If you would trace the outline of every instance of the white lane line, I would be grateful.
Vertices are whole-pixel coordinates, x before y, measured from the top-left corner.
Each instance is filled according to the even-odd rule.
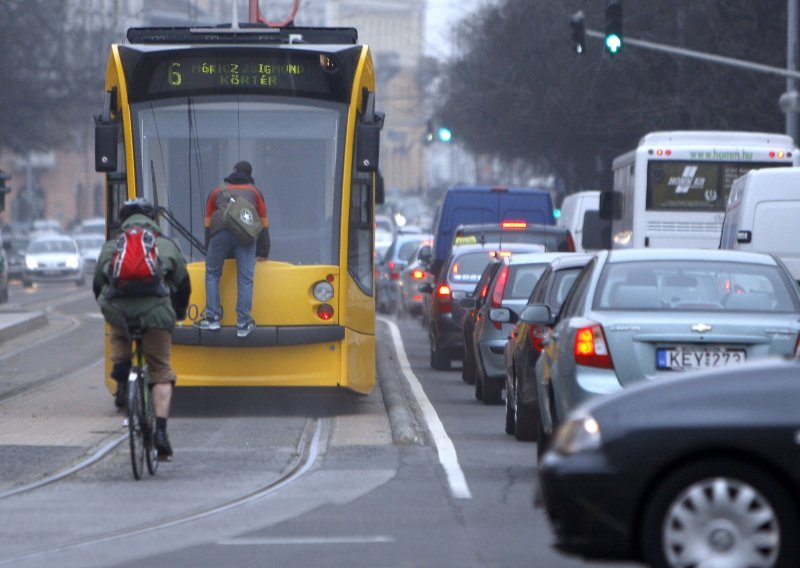
[[[303,545],[326,544],[360,544],[393,543],[395,539],[389,536],[379,535],[375,536],[331,537],[274,537],[252,538],[231,538],[218,540],[217,544],[229,546],[250,546],[273,545]]]
[[[433,406],[427,397],[418,379],[411,368],[398,327],[394,322],[381,317],[377,319],[389,327],[394,343],[398,361],[401,370],[422,412],[429,431],[437,448],[439,460],[445,471],[453,497],[461,499],[472,499],[471,493],[463,472],[458,461],[456,450]]]

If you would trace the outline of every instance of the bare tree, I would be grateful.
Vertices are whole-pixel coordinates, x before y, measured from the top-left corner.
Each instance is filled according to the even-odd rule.
[[[705,129],[782,131],[784,119],[776,103],[785,86],[785,79],[626,46],[613,58],[604,53],[600,41],[589,37],[586,54],[578,57],[570,48],[569,16],[580,8],[585,10],[589,29],[603,30],[602,3],[567,0],[558,3],[529,0],[501,0],[460,25],[463,50],[444,66],[443,95],[437,111],[438,119],[450,125],[470,151],[510,161],[523,159],[547,173],[557,174],[571,188],[609,186],[611,161],[616,155],[633,148],[644,133],[661,129]],[[639,0],[625,3],[625,33],[633,37],[780,66],[786,50],[786,9],[784,0],[677,0],[673,2]]]

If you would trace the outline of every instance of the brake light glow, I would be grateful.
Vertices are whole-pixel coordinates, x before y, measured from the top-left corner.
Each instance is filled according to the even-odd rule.
[[[501,225],[502,229],[524,229],[528,226],[526,221],[503,221]]]
[[[388,264],[389,272],[389,276],[391,280],[399,280],[399,272],[396,272],[395,270],[397,266],[395,262],[396,261],[390,261]]]
[[[512,253],[510,252],[512,251],[489,251],[489,256],[495,258],[499,258],[510,257]]]
[[[570,231],[567,231],[566,236],[566,244],[567,252],[576,252],[575,243]]]
[[[613,364],[604,335],[601,324],[594,323],[592,325],[578,329],[575,336],[574,349],[575,362],[581,365],[600,368],[613,369]]]
[[[497,280],[492,294],[491,303],[491,308],[500,308],[504,294],[508,277],[509,268],[507,264],[498,269],[500,270],[497,276]],[[499,330],[503,328],[501,322],[492,322],[495,328]]]
[[[425,278],[425,272],[421,270],[417,269],[416,269],[412,271],[411,276],[412,278],[417,280]]]
[[[653,152],[653,150],[650,150],[650,153],[655,153],[656,156],[660,157],[667,156],[671,156],[672,151],[670,150],[672,149],[659,149],[661,148],[657,149]]]
[[[436,293],[437,301],[441,313],[451,313],[452,309],[452,305],[451,290],[446,284],[442,284],[437,288]]]
[[[787,152],[783,150],[774,150],[769,152],[769,157],[775,159],[780,159],[789,158],[793,157],[791,152]]]
[[[333,307],[329,304],[323,304],[317,307],[317,315],[323,320],[329,320],[333,317],[334,313]]]

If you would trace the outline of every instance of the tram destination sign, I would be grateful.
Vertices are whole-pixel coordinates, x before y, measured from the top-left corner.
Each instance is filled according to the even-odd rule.
[[[301,52],[292,53],[259,50],[258,52],[209,50],[201,53],[170,51],[145,55],[136,70],[134,84],[145,89],[135,89],[139,98],[158,98],[180,95],[237,93],[306,96],[331,100],[347,100],[346,73],[340,67],[340,59],[328,54]]]

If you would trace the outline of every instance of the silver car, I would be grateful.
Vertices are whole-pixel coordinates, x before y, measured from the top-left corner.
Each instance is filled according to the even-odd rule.
[[[725,367],[768,356],[793,356],[797,353],[800,330],[800,289],[781,262],[770,255],[719,250],[637,249],[599,252],[581,273],[563,305],[556,321],[552,321],[549,305],[535,305],[535,323],[554,326],[544,339],[545,347],[535,366],[540,414],[540,444],[546,445],[555,425],[562,421],[570,409],[593,397],[616,391],[637,382],[702,369]]]
[[[517,315],[527,303],[529,297],[539,278],[552,261],[564,253],[542,253],[522,254],[504,258],[486,293],[487,300],[480,305],[476,314],[474,328],[471,338],[472,348],[465,351],[474,354],[475,382],[475,397],[487,404],[500,404],[502,400],[502,392],[505,386],[505,367],[504,350],[514,323],[511,314]]]

